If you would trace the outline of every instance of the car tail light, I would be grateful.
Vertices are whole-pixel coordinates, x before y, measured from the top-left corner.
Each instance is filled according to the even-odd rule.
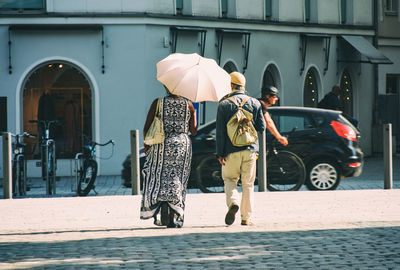
[[[361,165],[361,163],[359,162],[355,162],[353,163],[349,163],[348,166],[354,168],[360,167]]]
[[[337,121],[333,120],[331,123],[331,125],[336,133],[341,137],[345,138],[349,140],[356,141],[356,133],[353,128],[347,125]]]

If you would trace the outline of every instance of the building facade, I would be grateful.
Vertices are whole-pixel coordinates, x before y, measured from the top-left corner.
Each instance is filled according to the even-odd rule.
[[[377,36],[376,43],[379,50],[392,60],[393,65],[381,65],[377,66],[378,80],[376,89],[377,99],[375,118],[373,124],[373,137],[377,143],[373,145],[374,152],[381,152],[381,136],[382,124],[387,123],[392,123],[392,127],[394,150],[397,154],[400,150],[400,88],[400,9],[399,0],[377,1],[377,9],[378,11],[376,19],[377,23]]]
[[[366,155],[373,154],[373,110],[377,94],[385,91],[384,83],[376,78],[388,73],[398,74],[387,65],[396,62],[398,67],[400,59],[382,44],[376,45],[376,3],[372,0],[164,0],[121,0],[117,1],[99,0],[0,0],[0,109],[1,131],[37,133],[37,126],[28,121],[42,117],[63,119],[65,123],[50,130],[57,143],[58,175],[73,175],[74,154],[81,151],[84,134],[102,143],[111,138],[116,141],[114,152],[109,148],[99,148],[101,175],[119,174],[125,157],[130,151],[130,130],[142,130],[149,106],[154,99],[165,94],[164,88],[156,79],[156,63],[173,52],[196,53],[216,60],[219,65],[229,72],[237,70],[244,73],[247,79],[247,91],[252,96],[259,98],[263,85],[276,85],[280,90],[280,105],[293,106],[315,106],[334,84],[341,84],[347,93],[342,96],[343,111],[358,120],[362,135],[361,146]],[[37,140],[27,140],[27,151],[30,159],[28,173],[33,176],[40,176],[40,168],[36,167],[39,153]],[[215,119],[217,103],[206,102],[197,105],[200,125]],[[49,105],[40,101],[45,94],[51,97]],[[44,111],[51,112],[41,116]]]

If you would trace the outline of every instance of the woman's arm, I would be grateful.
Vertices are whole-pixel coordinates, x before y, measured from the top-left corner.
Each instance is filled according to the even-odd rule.
[[[149,109],[146,120],[143,131],[143,138],[145,138],[147,132],[150,126],[153,121],[156,111],[156,110],[158,99],[155,99],[152,103]]]
[[[193,105],[189,100],[188,103],[190,113],[189,130],[192,135],[196,135],[197,133],[197,122],[196,113],[195,109]]]

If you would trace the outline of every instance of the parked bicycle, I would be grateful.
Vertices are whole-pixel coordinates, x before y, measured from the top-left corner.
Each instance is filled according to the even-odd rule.
[[[56,154],[55,141],[50,138],[50,126],[60,124],[63,122],[59,120],[29,120],[30,123],[37,123],[39,127],[41,126],[44,130],[43,136],[41,136],[40,141],[42,176],[43,180],[46,181],[46,195],[52,195],[56,193],[56,171],[57,167],[56,160]]]
[[[26,144],[22,141],[24,137],[30,138],[34,138],[37,136],[25,132],[21,134],[12,134],[13,137],[15,137],[15,141],[13,144],[13,151],[12,174],[12,188],[13,196],[25,196],[28,189],[27,182],[27,164],[25,156],[25,148]]]
[[[292,152],[285,150],[277,150],[278,141],[274,138],[272,142],[268,144],[267,159],[267,189],[271,191],[295,191],[299,190],[304,183],[306,177],[306,173],[305,166],[302,160],[297,155]]]
[[[305,166],[302,160],[295,153],[285,150],[278,150],[277,147],[278,141],[274,138],[273,141],[267,144],[267,188],[271,191],[294,191],[299,190],[304,183],[306,175]],[[218,161],[214,156],[207,156],[199,162],[196,168],[196,180],[198,188],[205,193],[224,192],[224,184],[221,173],[221,166]],[[294,130],[288,133],[290,135]]]
[[[96,160],[96,146],[105,146],[109,144],[113,145],[112,154],[113,152],[115,143],[112,139],[103,144],[93,141],[86,136],[84,136],[85,144],[83,153],[78,153],[75,158],[76,162],[76,167],[77,193],[80,196],[85,196],[93,189],[96,194],[95,185],[94,185],[97,175],[98,168],[98,164]]]

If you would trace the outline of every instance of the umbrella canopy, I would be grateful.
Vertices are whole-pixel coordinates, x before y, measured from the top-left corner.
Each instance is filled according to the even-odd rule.
[[[228,73],[217,64],[215,60],[202,57],[196,53],[188,54],[175,53],[170,55],[164,59],[157,63],[157,80],[164,84],[169,90],[173,94],[185,97],[194,102],[211,101],[217,102],[227,94],[231,92],[231,88],[230,85],[231,79]]]

